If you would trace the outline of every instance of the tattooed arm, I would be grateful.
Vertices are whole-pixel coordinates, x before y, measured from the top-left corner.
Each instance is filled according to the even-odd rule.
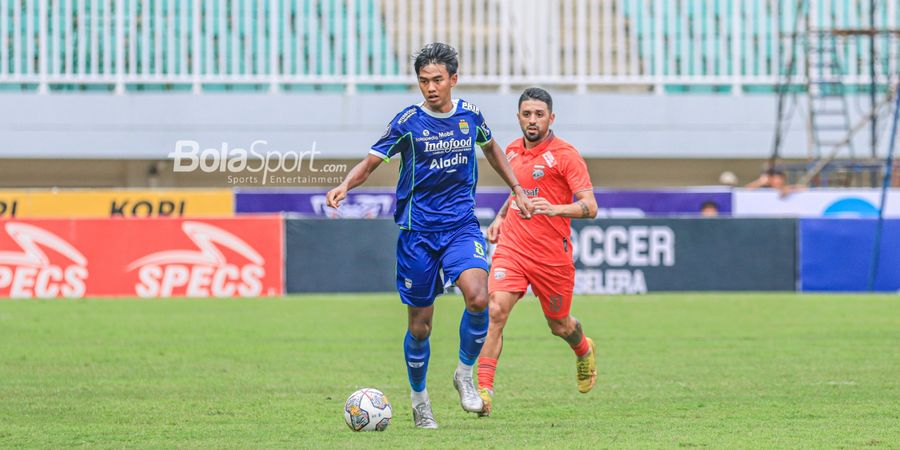
[[[550,216],[559,216],[571,218],[594,218],[597,213],[597,204],[592,190],[585,190],[575,193],[575,202],[570,204],[560,205],[556,205],[550,204],[545,198],[533,198],[532,201],[535,209],[534,213]]]

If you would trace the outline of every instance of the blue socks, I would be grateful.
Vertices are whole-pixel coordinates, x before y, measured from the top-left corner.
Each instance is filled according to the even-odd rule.
[[[480,312],[476,313],[471,312],[467,309],[464,310],[459,328],[460,342],[459,356],[460,362],[468,366],[474,365],[484,343],[488,331],[489,317],[488,308]]]
[[[483,346],[488,330],[489,314],[487,309],[478,313],[471,312],[466,309],[463,313],[459,327],[460,341],[459,358],[461,363],[470,366],[474,365]],[[418,340],[407,330],[404,341],[404,352],[409,382],[413,392],[423,392],[426,388],[426,377],[430,355],[430,346],[429,339]]]
[[[404,351],[406,362],[409,382],[411,387],[414,392],[421,392],[425,390],[426,386],[426,377],[430,352],[429,339],[417,340],[408,330],[404,340]]]

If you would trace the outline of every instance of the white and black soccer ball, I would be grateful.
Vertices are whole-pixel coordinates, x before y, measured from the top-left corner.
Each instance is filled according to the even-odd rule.
[[[344,417],[347,424],[353,431],[384,431],[389,424],[392,416],[392,407],[386,396],[379,390],[371,388],[364,388],[357,391],[350,395],[345,404],[344,411]]]

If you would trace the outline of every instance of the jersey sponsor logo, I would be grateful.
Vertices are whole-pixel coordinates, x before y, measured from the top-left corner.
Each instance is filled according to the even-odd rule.
[[[425,152],[438,152],[445,153],[463,150],[471,150],[473,147],[472,142],[472,138],[469,137],[464,139],[452,139],[439,140],[435,142],[425,142]]]
[[[440,158],[432,160],[429,169],[447,169],[454,166],[462,164],[468,164],[469,158],[468,156],[457,153],[450,157],[444,158]]]
[[[533,171],[532,174],[534,180],[538,180],[544,176],[544,166],[542,165],[534,165]]]
[[[479,108],[475,105],[466,101],[463,101],[461,107],[462,105],[462,108],[472,112],[478,114],[480,113]]]
[[[434,134],[429,130],[426,129],[422,131],[422,136],[414,138],[416,142],[427,142],[440,140],[446,138],[451,138],[455,135],[452,130],[446,131],[441,131],[436,134]],[[426,147],[426,151],[428,151]]]
[[[416,137],[415,140],[417,142],[425,142],[432,141],[440,139],[440,136],[436,135],[426,135],[428,136],[422,135],[424,136]]]
[[[547,164],[551,169],[556,163],[555,159],[553,155],[549,150],[548,152],[546,152],[542,155],[544,160],[548,163]]]
[[[259,296],[262,292],[261,280],[265,275],[265,260],[255,249],[238,237],[220,228],[204,223],[187,221],[182,224],[182,230],[194,244],[198,250],[190,250],[180,249],[163,251],[150,254],[133,261],[126,269],[128,272],[137,270],[139,280],[135,286],[135,293],[142,297],[169,297],[175,294],[191,296]],[[239,265],[229,262],[221,250],[226,248],[230,253],[240,255],[248,261],[244,264]]]
[[[539,195],[540,189],[536,187],[532,189],[523,188],[524,193],[529,197],[538,197],[540,194]]]
[[[537,188],[531,189],[527,189],[523,188],[523,190],[526,196],[530,198],[539,197],[540,195],[539,193],[540,189],[536,187]],[[511,201],[509,206],[513,209],[518,211],[520,209],[515,201]]]
[[[481,123],[483,124],[479,127],[482,129],[484,136],[488,137],[491,135],[491,131],[487,125],[486,123]]]
[[[5,231],[22,251],[0,251],[0,290],[4,291],[8,290],[8,296],[14,298],[24,298],[82,297],[86,290],[85,281],[88,277],[87,258],[71,244],[58,236],[42,228],[27,224],[11,222],[5,224]],[[55,254],[65,257],[65,263],[52,263],[50,257],[41,247],[49,248]]]
[[[459,127],[460,131],[464,134],[469,134],[470,129],[469,128],[468,122],[464,119],[460,119],[459,123]]]
[[[404,123],[416,113],[416,109],[414,108],[409,108],[397,121],[397,125],[400,125]]]

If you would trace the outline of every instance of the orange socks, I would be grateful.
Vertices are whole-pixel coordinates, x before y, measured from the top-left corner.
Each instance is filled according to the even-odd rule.
[[[478,384],[479,388],[485,388],[493,392],[494,384],[494,378],[498,359],[494,358],[481,357],[477,359],[478,369]],[[589,343],[584,335],[577,345],[570,345],[573,350],[578,357],[583,357],[588,354],[591,350]]]
[[[578,344],[574,345],[569,345],[574,351],[577,357],[581,358],[588,354],[591,349],[589,343],[584,335],[581,340]],[[480,370],[479,372],[479,378],[480,376]]]
[[[478,382],[479,388],[486,388],[493,393],[493,388],[494,376],[496,371],[497,359],[493,358],[481,357],[478,360]]]

